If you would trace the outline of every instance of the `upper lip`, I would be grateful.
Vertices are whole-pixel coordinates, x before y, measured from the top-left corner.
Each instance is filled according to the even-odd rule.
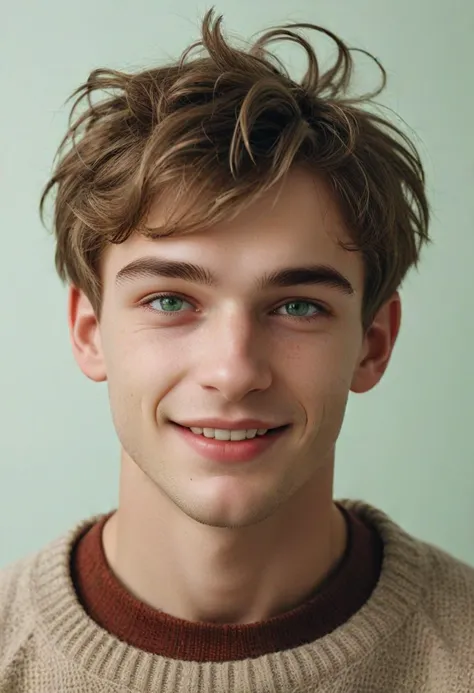
[[[266,429],[266,430],[279,427],[286,424],[279,424],[271,423],[255,419],[243,419],[232,421],[216,418],[207,418],[203,419],[195,419],[176,422],[183,426],[190,428],[193,427],[234,430],[255,429]]]

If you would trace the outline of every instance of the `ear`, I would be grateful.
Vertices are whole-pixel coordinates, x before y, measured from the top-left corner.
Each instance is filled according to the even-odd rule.
[[[70,286],[68,297],[68,324],[74,357],[80,368],[87,377],[96,382],[102,382],[106,380],[105,360],[103,356],[99,324],[91,303],[82,290],[78,289],[74,286]]]
[[[381,379],[387,367],[399,332],[401,320],[401,300],[397,291],[381,308],[365,334],[357,368],[354,373],[350,390],[355,393],[362,393],[371,390]]]

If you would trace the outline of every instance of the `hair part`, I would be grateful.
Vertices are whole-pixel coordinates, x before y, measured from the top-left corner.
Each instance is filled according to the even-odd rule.
[[[314,24],[296,23],[266,31],[247,51],[231,46],[222,34],[222,17],[209,10],[203,19],[201,39],[187,48],[176,63],[132,74],[110,69],[96,69],[73,94],[68,129],[58,149],[55,169],[41,196],[40,213],[44,223],[44,204],[51,190],[56,189],[54,208],[55,262],[60,278],[83,290],[99,316],[101,304],[100,260],[107,245],[123,243],[134,231],[153,238],[191,232],[230,219],[279,182],[295,166],[301,165],[326,179],[339,205],[352,242],[343,246],[364,255],[365,279],[362,321],[367,328],[382,306],[399,287],[410,267],[417,266],[422,245],[428,242],[429,207],[425,192],[425,173],[414,142],[394,125],[366,108],[385,87],[387,74],[377,59],[364,51],[380,68],[383,83],[374,92],[355,98],[348,97],[353,66],[352,50],[333,32]],[[301,81],[297,83],[267,46],[278,40],[294,42],[305,50],[309,66]],[[333,39],[338,53],[332,66],[322,73],[315,50],[299,31],[315,30]],[[146,223],[151,204],[166,198],[167,215],[161,228],[148,228]],[[101,93],[107,95],[94,104],[91,97]],[[78,106],[87,104],[83,114],[77,115]],[[193,57],[196,48],[205,53]]]

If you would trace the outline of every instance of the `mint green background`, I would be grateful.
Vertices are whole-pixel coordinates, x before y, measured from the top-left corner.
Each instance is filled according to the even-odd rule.
[[[410,531],[474,565],[473,319],[474,211],[473,59],[474,7],[472,0],[397,0],[295,0],[290,3],[267,0],[223,0],[215,8],[224,14],[227,31],[245,37],[280,21],[309,21],[327,26],[351,43],[376,54],[389,72],[389,86],[381,101],[396,110],[415,131],[427,169],[433,212],[432,233],[435,243],[425,254],[419,273],[412,272],[403,289],[404,321],[390,368],[381,384],[372,393],[351,397],[338,449],[335,497],[359,497],[380,506]],[[66,319],[66,294],[53,270],[53,241],[40,224],[37,209],[40,190],[48,176],[55,150],[64,132],[68,112],[63,102],[95,66],[134,70],[176,55],[198,35],[198,22],[209,5],[186,0],[180,2],[140,0],[49,0],[45,2],[19,0],[4,5],[0,27],[0,218],[1,222],[0,463],[0,566],[40,547],[83,517],[115,507],[118,483],[118,447],[109,413],[106,386],[89,383],[76,366],[70,350]],[[371,85],[378,72],[362,55],[358,74],[362,87]],[[297,49],[277,49],[297,72],[303,68],[303,58]],[[324,53],[333,46],[323,38],[317,39]]]

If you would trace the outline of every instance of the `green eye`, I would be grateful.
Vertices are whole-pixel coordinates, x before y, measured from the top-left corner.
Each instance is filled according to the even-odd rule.
[[[178,311],[181,306],[182,308],[183,300],[176,297],[164,297],[156,300],[161,304],[162,310],[169,311],[173,312]]]
[[[327,311],[321,306],[316,303],[309,301],[300,300],[289,302],[281,306],[278,310],[285,309],[285,313],[283,313],[284,317],[307,319],[312,319],[327,314]]]
[[[153,296],[146,304],[154,311],[158,313],[175,313],[182,312],[182,309],[185,304],[192,305],[178,296],[172,295]]]
[[[308,312],[313,306],[308,302],[302,301],[293,302],[286,304],[286,308],[291,315],[297,317],[306,317]]]

